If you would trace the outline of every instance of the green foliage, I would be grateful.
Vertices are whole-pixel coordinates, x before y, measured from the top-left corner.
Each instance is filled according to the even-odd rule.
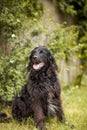
[[[42,11],[42,7],[40,3],[37,2],[39,1],[31,0],[11,0],[13,1],[9,0],[4,0],[0,1],[0,31],[2,32],[0,32],[2,35],[5,31],[7,37],[13,33],[17,33],[15,32],[18,31],[18,30],[22,25],[23,20],[27,17],[27,15],[31,17],[40,17]]]
[[[21,24],[20,19],[15,16],[11,13],[10,9],[9,9],[5,7],[4,9],[3,7],[3,9],[0,16],[0,24],[1,30],[2,28],[4,32],[5,31],[9,33],[12,32],[16,31],[14,30],[21,26]]]
[[[79,58],[80,58],[82,67],[81,68],[82,70],[87,72],[87,33],[86,31],[84,36],[80,38],[80,48],[79,49],[80,53]]]
[[[58,58],[60,61],[63,60],[68,63],[69,60],[73,61],[77,61],[75,60],[79,59],[80,63],[79,67],[78,65],[79,71],[79,72],[77,76],[76,77],[75,81],[73,81],[74,84],[80,86],[81,86],[81,83],[83,79],[84,74],[87,73],[87,32],[85,32],[85,35],[79,39],[78,40],[79,36],[78,33],[79,35],[78,28],[76,26],[66,27],[58,25],[57,26],[54,32],[53,36],[49,42],[48,45],[49,48],[52,52],[56,58],[58,62]],[[69,69],[67,65],[67,68],[65,68],[65,70],[68,69],[69,71],[71,68],[70,66]]]
[[[74,0],[56,0],[57,2],[58,9],[65,14],[70,14],[72,16],[76,16],[77,25],[79,25],[80,29],[80,35],[85,32],[83,31],[86,30],[87,32],[87,21],[86,23],[87,19],[87,0],[82,0],[78,1]]]
[[[58,0],[57,3],[59,8],[62,12],[66,14],[67,12],[67,14],[71,14],[73,16],[77,14],[77,12],[78,11],[74,10],[74,5],[73,4],[69,4],[66,0],[59,0],[61,1]]]
[[[21,5],[16,3],[18,2],[17,1],[13,1],[9,0],[11,1],[6,0],[0,1],[0,10],[1,8],[0,15],[0,29],[3,33],[4,31],[8,33],[14,32],[17,28],[21,26],[21,23],[20,18],[23,16],[20,15],[21,11]]]
[[[10,55],[6,56],[1,56],[0,61],[0,98],[1,96],[3,100],[7,101],[11,101],[13,96],[14,96],[14,95],[19,93],[21,88],[24,84],[26,80],[27,76],[27,72],[26,67],[27,69],[28,61],[29,61],[28,58],[30,51],[30,45],[29,43],[25,45],[22,45],[22,47],[19,43],[15,43],[15,45],[12,50]]]
[[[77,15],[80,13],[82,13],[84,16],[84,13],[82,12],[86,11],[86,9],[85,4],[87,6],[86,0],[82,0],[78,1],[74,0],[56,0],[57,2],[57,4],[60,10],[64,13],[66,13],[72,15],[72,16]]]
[[[73,59],[76,53],[78,48],[77,45],[78,34],[77,29],[75,26],[68,27],[64,27],[62,24],[62,26],[58,25],[57,26],[54,32],[54,35],[48,45],[48,46],[55,56],[56,57],[66,61],[70,59],[74,60]]]
[[[43,8],[41,3],[39,2],[37,1],[39,0],[35,1],[37,0],[26,0],[25,5],[25,10],[28,16],[39,17],[41,16]]]

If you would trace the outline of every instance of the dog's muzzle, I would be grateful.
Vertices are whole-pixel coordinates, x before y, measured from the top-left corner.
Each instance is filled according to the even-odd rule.
[[[33,64],[33,69],[37,70],[41,69],[44,65],[44,62],[41,62],[37,64],[35,64],[37,63]]]
[[[42,60],[41,62],[39,57],[38,59],[38,56],[34,55],[36,56],[33,56],[33,69],[38,70],[40,70],[45,64]]]

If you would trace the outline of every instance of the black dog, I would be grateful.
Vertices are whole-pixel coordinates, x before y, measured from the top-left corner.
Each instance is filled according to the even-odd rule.
[[[31,53],[30,57],[30,61],[28,69],[30,72],[28,80],[26,84],[22,89],[20,97],[16,96],[14,100],[13,99],[12,111],[13,117],[19,121],[22,121],[22,119],[25,119],[30,116],[33,117],[36,123],[36,127],[39,127],[40,130],[44,130],[45,126],[44,127],[44,122],[45,116],[52,116],[57,115],[57,116],[61,122],[64,120],[64,115],[62,107],[61,98],[60,93],[61,95],[61,88],[55,72],[57,70],[57,66],[55,61],[49,50],[44,47],[36,47]]]

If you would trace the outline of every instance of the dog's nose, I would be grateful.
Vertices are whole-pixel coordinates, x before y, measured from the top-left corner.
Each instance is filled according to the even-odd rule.
[[[36,60],[37,58],[36,54],[34,57],[33,55],[33,59]]]
[[[36,62],[37,64],[38,60],[38,56],[34,55],[36,56],[33,56],[33,62]]]

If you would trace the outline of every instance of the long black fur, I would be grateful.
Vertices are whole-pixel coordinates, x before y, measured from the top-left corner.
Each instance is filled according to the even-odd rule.
[[[64,119],[64,113],[62,108],[61,95],[61,87],[59,83],[59,81],[56,74],[57,68],[57,66],[55,60],[49,50],[44,47],[41,46],[36,48],[31,52],[30,58],[30,62],[28,68],[29,72],[30,71],[28,80],[26,84],[23,88],[19,97],[17,95],[14,99],[12,105],[12,112],[13,118],[19,121],[22,121],[22,119],[25,119],[29,117],[29,116],[34,118],[36,125],[40,130],[44,130],[45,128],[44,122],[45,116],[52,116],[57,115],[58,119],[62,122]],[[33,66],[34,64],[38,64],[41,62],[45,63],[43,64],[45,65],[36,70],[35,70]]]

